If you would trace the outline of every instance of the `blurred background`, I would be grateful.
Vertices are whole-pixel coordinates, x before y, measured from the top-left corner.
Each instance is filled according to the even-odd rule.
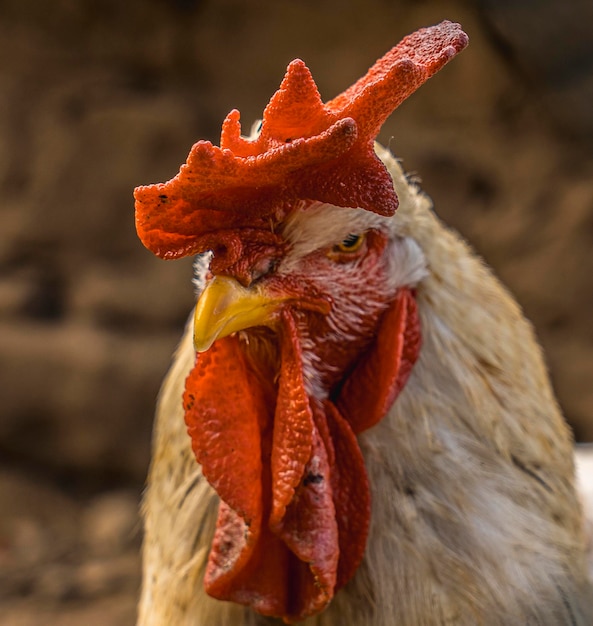
[[[176,174],[194,141],[204,137],[218,143],[221,122],[229,109],[240,108],[245,130],[260,114],[293,57],[308,63],[324,99],[332,98],[361,76],[374,61],[408,33],[446,18],[461,22],[470,36],[470,47],[398,109],[380,136],[421,180],[439,215],[471,241],[515,294],[539,332],[562,408],[578,439],[593,441],[593,4],[588,0],[132,0],[0,0],[0,625],[133,625],[139,578],[139,504],[148,463],[152,417],[158,389],[193,301],[190,261],[162,262],[143,249],[134,232],[132,189],[137,185],[167,180]]]

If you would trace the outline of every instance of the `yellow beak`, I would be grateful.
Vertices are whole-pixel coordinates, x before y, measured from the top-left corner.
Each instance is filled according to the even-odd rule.
[[[224,276],[216,276],[208,284],[200,296],[195,310],[194,321],[194,342],[195,348],[199,353],[208,350],[214,341],[238,331],[255,326],[268,325],[272,322],[275,313],[285,299],[277,296],[271,296],[260,286],[246,288],[232,278]]]

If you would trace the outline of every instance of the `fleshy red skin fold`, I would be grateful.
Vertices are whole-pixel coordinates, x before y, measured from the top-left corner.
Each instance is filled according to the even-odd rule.
[[[324,609],[337,591],[353,576],[363,557],[369,527],[370,493],[363,458],[355,435],[376,422],[386,402],[392,402],[401,389],[420,350],[418,317],[412,293],[401,288],[395,300],[382,316],[377,335],[365,355],[364,365],[354,369],[341,386],[355,410],[350,419],[341,413],[342,396],[324,402],[308,396],[303,378],[300,339],[293,314],[288,308],[283,311],[280,326],[280,374],[276,388],[255,373],[267,369],[251,362],[240,339],[235,336],[217,340],[207,352],[200,354],[188,378],[184,398],[187,425],[195,453],[204,474],[222,500],[205,578],[206,591],[214,597],[249,605],[264,615],[282,617],[287,623],[299,621]],[[369,375],[378,364],[389,373],[374,381]],[[375,393],[381,399],[378,404],[371,401]]]
[[[352,374],[345,382],[338,397],[337,404],[356,434],[372,427],[384,417],[408,379],[420,349],[421,343],[420,327],[415,297],[410,290],[399,290],[396,299],[381,318],[376,338],[370,350],[360,357]]]

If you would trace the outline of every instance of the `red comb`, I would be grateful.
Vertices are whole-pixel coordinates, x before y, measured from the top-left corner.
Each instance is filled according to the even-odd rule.
[[[173,179],[166,183],[139,187],[135,190],[137,231],[145,246],[162,258],[175,258],[212,249],[215,231],[267,231],[267,239],[271,237],[270,226],[282,221],[288,213],[304,201],[319,201],[345,207],[359,207],[387,216],[395,212],[398,202],[389,173],[374,152],[373,142],[384,121],[399,104],[468,44],[468,38],[458,24],[445,21],[438,25],[420,30],[406,37],[371,68],[366,75],[339,96],[324,105],[309,70],[300,59],[289,65],[283,81],[265,109],[260,136],[254,140],[242,138],[239,111],[231,111],[223,123],[220,149],[206,141],[199,141],[192,147],[187,162]]]

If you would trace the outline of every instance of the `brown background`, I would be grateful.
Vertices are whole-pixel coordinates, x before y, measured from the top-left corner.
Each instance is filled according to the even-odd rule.
[[[137,507],[148,462],[151,421],[157,390],[193,300],[189,260],[166,264],[145,251],[135,237],[131,191],[137,185],[171,179],[198,137],[218,142],[221,119],[232,108],[239,107],[247,130],[278,85],[288,62],[298,56],[308,62],[325,100],[337,95],[405,34],[445,18],[461,21],[471,37],[470,47],[391,116],[381,136],[421,179],[442,218],[466,235],[519,298],[545,346],[553,380],[566,415],[580,439],[593,439],[593,254],[593,6],[589,0],[390,1],[386,0],[145,0],[53,0],[0,0],[0,624],[132,625],[139,576]]]

